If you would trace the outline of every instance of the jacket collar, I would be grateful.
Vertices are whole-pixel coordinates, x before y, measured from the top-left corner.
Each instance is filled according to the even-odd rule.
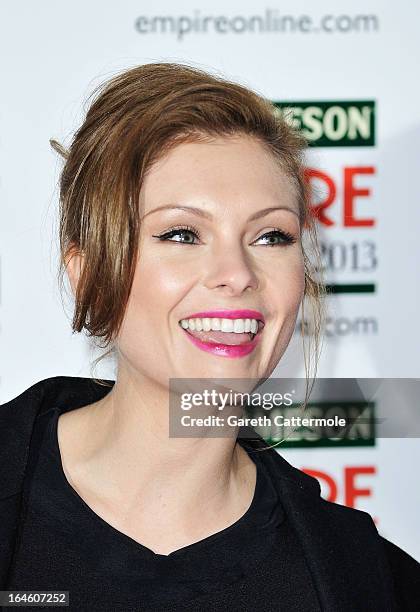
[[[300,539],[319,599],[321,609],[327,612],[353,612],[357,609],[382,612],[395,610],[392,591],[392,580],[380,539],[370,516],[366,513],[325,501],[320,496],[320,487],[318,481],[289,464],[275,449],[268,448],[261,453],[291,525]],[[114,381],[106,380],[101,384],[89,378],[59,376],[40,381],[0,408],[0,506],[5,508],[12,496],[21,492],[31,436],[36,417],[56,406],[64,412],[95,402],[104,397],[112,388]],[[265,441],[251,428],[240,428],[238,441],[243,447],[254,448],[268,447]],[[252,438],[240,437],[245,429]]]

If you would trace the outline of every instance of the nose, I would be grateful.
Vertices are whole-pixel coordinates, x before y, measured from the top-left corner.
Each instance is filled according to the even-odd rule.
[[[210,260],[206,266],[207,270],[205,275],[204,284],[209,289],[224,289],[229,296],[241,295],[246,289],[256,290],[259,286],[258,276],[250,258],[240,245],[233,246],[230,242],[228,249],[221,250],[217,254],[213,252]]]

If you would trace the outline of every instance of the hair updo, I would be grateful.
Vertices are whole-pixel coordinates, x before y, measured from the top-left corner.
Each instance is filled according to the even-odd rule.
[[[302,135],[292,128],[270,101],[247,87],[185,64],[167,63],[150,63],[123,71],[98,87],[91,95],[91,103],[83,123],[74,135],[68,151],[55,140],[49,141],[65,160],[60,179],[59,229],[60,249],[59,281],[61,286],[68,261],[74,253],[82,253],[84,262],[76,292],[72,326],[74,332],[86,331],[87,335],[99,340],[101,348],[111,347],[100,359],[112,351],[112,344],[120,328],[131,289],[137,258],[140,225],[139,194],[145,174],[152,165],[173,147],[185,142],[199,142],[212,137],[244,134],[253,136],[270,152],[293,183],[299,207],[301,231],[308,237],[311,257],[302,244],[305,274],[304,299],[302,303],[302,333],[306,374],[308,380],[310,360],[305,350],[304,304],[308,299],[312,307],[315,373],[318,360],[323,312],[321,296],[326,287],[314,277],[319,271],[319,251],[314,217],[309,206],[309,185],[305,175],[304,155],[307,145]],[[315,256],[317,267],[311,263]],[[310,349],[313,340],[309,334]]]

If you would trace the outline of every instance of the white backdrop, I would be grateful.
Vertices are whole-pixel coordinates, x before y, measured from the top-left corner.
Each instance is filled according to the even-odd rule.
[[[89,361],[95,356],[84,337],[70,334],[70,309],[64,312],[56,283],[57,249],[57,181],[60,164],[47,142],[52,136],[67,144],[83,116],[82,104],[95,85],[126,67],[154,61],[183,61],[248,85],[274,101],[336,104],[362,100],[374,102],[375,141],[368,146],[348,146],[344,140],[310,150],[309,164],[329,176],[336,190],[335,200],[326,210],[334,225],[319,227],[337,268],[328,272],[329,283],[374,284],[373,293],[336,294],[329,299],[330,319],[318,374],[325,377],[419,377],[420,330],[416,324],[419,305],[420,204],[417,198],[420,142],[420,86],[418,76],[420,6],[410,0],[365,2],[320,0],[312,3],[287,0],[264,5],[256,1],[195,3],[190,0],[116,3],[108,1],[74,2],[4,0],[1,5],[2,79],[0,153],[1,222],[0,227],[0,402],[7,401],[38,380],[55,375],[90,376]],[[324,495],[329,496],[328,477],[337,485],[337,502],[349,501],[349,486],[366,490],[351,503],[373,514],[380,532],[420,560],[420,539],[417,528],[420,496],[415,476],[420,454],[418,439],[377,440],[373,448],[284,449],[285,458],[298,467],[320,471]],[[354,217],[374,219],[370,227],[344,225],[344,168],[371,168],[354,176],[353,189],[366,191],[352,199]],[[298,333],[274,375],[300,376],[304,373]],[[374,251],[375,264],[366,262],[366,241]],[[114,377],[107,365],[98,368],[97,375]],[[352,265],[351,253],[358,255],[358,266]],[[346,262],[334,258],[345,252]],[[256,24],[264,24],[265,31],[258,30]],[[152,19],[165,16],[167,21]]]

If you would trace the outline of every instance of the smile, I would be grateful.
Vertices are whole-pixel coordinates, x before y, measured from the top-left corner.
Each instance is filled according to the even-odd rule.
[[[220,310],[192,314],[180,320],[179,323],[187,338],[199,349],[221,356],[235,358],[247,355],[253,351],[258,344],[265,324],[264,317],[259,311],[251,310]]]

